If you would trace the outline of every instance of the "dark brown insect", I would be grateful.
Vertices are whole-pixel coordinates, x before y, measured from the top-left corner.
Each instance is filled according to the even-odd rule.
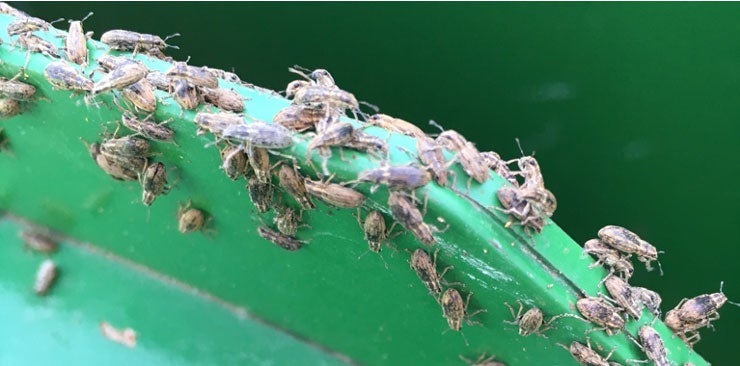
[[[450,266],[446,267],[441,274],[438,274],[436,268],[436,260],[438,251],[435,251],[434,256],[434,260],[430,259],[429,255],[424,251],[420,249],[416,249],[412,254],[410,263],[411,267],[417,274],[420,279],[424,284],[435,299],[439,299],[439,297],[442,293],[442,287],[440,283],[441,279],[446,271],[454,267]]]
[[[409,199],[407,195],[397,191],[391,191],[388,202],[389,207],[394,218],[399,223],[405,228],[413,233],[415,237],[425,245],[432,245],[437,241],[432,234],[433,226],[430,226],[423,222],[423,215],[418,209],[414,203]]]
[[[587,297],[578,300],[576,306],[580,313],[587,319],[602,328],[597,328],[593,330],[604,329],[609,336],[617,333],[624,328],[625,322],[623,318],[619,315],[619,310],[605,301],[604,299],[596,297]]]
[[[291,251],[296,251],[300,249],[307,242],[305,241],[299,240],[291,236],[285,235],[274,231],[261,225],[258,229],[258,233],[261,237],[286,250]]]
[[[86,19],[93,15],[93,12],[91,12],[81,20],[77,21],[68,20],[70,25],[68,34],[65,40],[65,52],[69,61],[79,65],[87,65],[88,56],[87,41],[92,35],[92,31],[86,34],[83,29],[82,24]]]
[[[598,234],[602,242],[624,253],[631,254],[635,254],[639,260],[646,263],[646,268],[650,271],[653,269],[650,265],[651,261],[657,261],[658,257],[657,249],[649,243],[643,240],[634,233],[622,227],[612,225],[608,225],[599,230]]]
[[[36,251],[48,254],[54,252],[58,249],[58,245],[57,241],[46,235],[40,232],[33,230],[24,230],[18,235],[24,241],[24,245]]]
[[[46,260],[42,262],[36,274],[36,278],[34,286],[34,290],[37,295],[44,295],[48,292],[55,280],[57,276],[57,268],[54,262],[50,259],[46,259]]]
[[[273,192],[272,184],[268,182],[262,182],[255,176],[249,176],[247,184],[245,188],[248,190],[250,198],[257,209],[259,213],[264,213],[270,210],[272,204]]]
[[[300,175],[296,168],[291,168],[286,165],[281,165],[280,169],[278,173],[279,181],[280,186],[288,192],[288,194],[296,200],[303,209],[313,209],[316,207],[309,195],[306,187],[305,178]]]
[[[363,194],[351,188],[338,184],[330,183],[332,177],[331,177],[325,181],[314,181],[309,179],[305,179],[305,185],[307,190],[311,195],[332,206],[343,208],[356,208],[361,206],[365,202],[366,198]]]
[[[150,206],[159,195],[164,195],[168,193],[171,187],[167,185],[166,172],[164,164],[160,162],[157,162],[147,167],[141,179],[142,189],[143,187],[142,199],[142,203],[147,206]]]

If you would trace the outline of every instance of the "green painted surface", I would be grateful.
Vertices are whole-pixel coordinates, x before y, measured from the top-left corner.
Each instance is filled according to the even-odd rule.
[[[617,4],[531,5],[489,4],[451,10],[443,6],[383,5],[244,5],[245,11],[220,11],[209,4],[209,12],[186,6],[146,5],[146,13],[130,4],[110,6],[82,4],[77,16],[59,5],[47,4],[31,13],[50,19],[65,15],[78,19],[92,9],[97,13],[85,27],[96,30],[98,37],[105,29],[122,27],[165,35],[177,31],[186,35],[174,42],[184,48],[176,56],[192,54],[195,63],[228,68],[234,64],[242,78],[263,86],[280,88],[292,78],[284,70],[293,63],[329,68],[344,87],[391,113],[416,122],[433,118],[470,136],[482,150],[495,149],[506,157],[518,156],[512,137],[521,136],[525,150],[537,150],[549,187],[557,194],[560,206],[555,218],[580,242],[595,236],[597,229],[609,222],[626,226],[667,251],[662,260],[667,276],[638,272],[634,282],[661,291],[666,309],[685,297],[716,290],[719,280],[727,280],[727,295],[733,300],[732,278],[738,278],[735,266],[717,266],[717,252],[729,262],[737,251],[737,241],[725,238],[712,227],[737,227],[738,194],[732,183],[740,177],[738,164],[731,164],[738,153],[737,136],[737,49],[734,45],[736,5],[632,5]],[[705,331],[697,350],[715,363],[729,362],[727,343],[736,337],[737,310],[724,309],[715,333]],[[202,18],[197,31],[185,33],[179,20],[164,16],[166,12],[198,13]],[[247,17],[252,32],[241,36],[227,30],[237,17]],[[175,205],[168,196],[169,206],[159,200],[152,209],[152,222],[159,211],[171,216]],[[349,30],[360,15],[375,32],[354,33]],[[380,284],[397,282],[398,271],[382,279],[374,268],[371,273]],[[679,200],[675,197],[696,197],[697,190],[711,188],[713,193],[694,200]],[[138,199],[138,186],[129,183],[127,204]],[[129,245],[127,250],[142,257],[151,254],[140,246]],[[315,27],[310,20],[325,15],[332,21]],[[80,166],[92,163],[78,152],[74,155]],[[254,48],[265,51],[258,57],[249,56]],[[708,212],[688,219],[685,212]],[[67,222],[51,214],[59,226]],[[416,284],[407,272],[406,284]],[[103,176],[97,182],[111,182]],[[228,48],[228,53],[213,51]]]

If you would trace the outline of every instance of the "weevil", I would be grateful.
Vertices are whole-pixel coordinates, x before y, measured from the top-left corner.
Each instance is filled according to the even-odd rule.
[[[238,75],[232,72],[229,72],[221,69],[215,68],[202,67],[217,77],[226,81],[239,84],[242,82]]]
[[[299,240],[291,236],[285,235],[274,231],[261,225],[258,229],[258,233],[261,237],[286,250],[291,251],[296,251],[300,249],[307,241]]]
[[[610,353],[604,358],[592,349],[589,338],[586,338],[587,342],[587,346],[579,342],[575,341],[571,343],[570,347],[566,347],[565,345],[559,343],[557,344],[570,352],[570,353],[579,364],[586,366],[620,366],[619,363],[608,361],[616,349],[612,349]]]
[[[326,117],[328,111],[326,105],[322,103],[313,106],[301,105],[291,105],[280,110],[273,118],[273,123],[280,125],[296,132],[302,132],[314,129],[319,120]]]
[[[278,172],[279,183],[282,188],[286,190],[291,197],[296,200],[303,209],[314,209],[316,206],[311,199],[306,186],[306,182],[304,177],[302,177],[295,167],[291,168],[286,165],[281,165],[281,166]]]
[[[315,85],[327,88],[338,88],[333,77],[327,70],[323,69],[317,69],[312,71],[307,75],[301,71],[311,71],[298,65],[295,65],[288,70],[291,72],[297,74],[303,77],[308,80],[312,81]]]
[[[294,237],[300,227],[307,227],[309,225],[301,224],[302,218],[302,211],[298,212],[290,207],[283,207],[279,206],[276,209],[277,213],[273,220],[277,227],[279,232],[285,235],[292,236]]]
[[[115,98],[114,102],[122,113],[122,122],[124,126],[137,133],[147,138],[158,141],[172,141],[175,131],[163,125],[172,121],[172,119],[158,123],[149,120],[154,117],[154,114],[150,114],[142,120],[139,120],[136,115],[122,107]]]
[[[91,156],[96,163],[102,170],[115,179],[127,181],[131,180],[132,181],[137,180],[145,168],[147,161],[145,158],[135,158],[115,155],[113,154],[102,154],[99,143],[94,143],[87,146]]]
[[[417,138],[417,142],[416,147],[419,160],[424,164],[437,184],[443,187],[447,186],[448,171],[449,167],[454,161],[447,162],[444,157],[441,146],[437,145],[434,140],[424,135],[419,135]]]
[[[631,261],[629,259],[630,255],[624,256],[620,255],[618,251],[609,247],[598,239],[591,239],[586,242],[583,247],[585,253],[595,256],[598,260],[590,265],[589,266],[589,270],[601,264],[603,264],[609,268],[610,274],[616,273],[626,280],[630,279],[634,272],[634,268]]]
[[[434,121],[429,122],[443,131],[438,136],[435,141],[447,150],[455,153],[455,158],[461,165],[463,169],[470,177],[467,186],[469,191],[471,179],[475,179],[478,183],[485,183],[490,176],[488,166],[485,165],[480,153],[477,149],[474,144],[468,141],[460,134],[453,130],[445,130]]]
[[[224,110],[239,113],[245,110],[244,99],[241,95],[232,89],[214,88],[200,88],[205,102]]]
[[[624,253],[636,255],[640,261],[645,262],[647,270],[650,271],[654,268],[650,267],[650,262],[658,260],[658,251],[655,247],[632,232],[622,227],[612,225],[608,225],[599,230],[598,235],[602,242]],[[662,276],[662,268],[660,270]],[[659,266],[660,268],[660,262],[658,261]]]
[[[111,90],[121,90],[136,83],[145,78],[149,71],[149,69],[142,63],[132,60],[128,60],[118,65],[96,83],[94,85],[92,92],[93,94],[105,92]]]
[[[166,76],[165,72],[155,71],[151,71],[147,74],[146,78],[154,87],[160,90],[169,92],[171,87],[171,82],[170,78]]]
[[[118,330],[108,323],[104,321],[100,323],[101,333],[107,338],[113,341],[124,345],[130,348],[134,348],[136,345],[136,339],[137,335],[135,331],[128,327],[122,330]]]
[[[30,60],[30,53],[40,53],[48,57],[57,59],[60,58],[57,48],[52,43],[32,34],[29,33],[20,35],[18,39],[18,44],[21,49],[26,49],[27,51],[26,58],[23,69],[27,67]]]
[[[57,268],[54,262],[49,259],[45,259],[41,264],[38,269],[36,274],[36,278],[34,286],[34,290],[36,294],[42,296],[46,294],[49,290],[54,282],[57,276]]]
[[[381,154],[386,157],[388,153],[388,147],[385,141],[379,138],[366,133],[358,129],[354,130],[352,139],[343,146],[351,149],[376,155]]]
[[[28,14],[24,12],[14,8],[4,2],[0,2],[0,14],[7,14],[17,18],[24,17],[29,17],[29,15]]]
[[[523,197],[524,193],[517,188],[511,187],[501,187],[497,192],[497,197],[504,209],[496,208],[505,213],[513,216],[520,220],[520,224],[528,231],[529,227],[533,229],[538,233],[544,228],[545,221],[542,217],[541,213],[535,211],[529,201]],[[510,227],[513,222],[511,219],[505,225],[505,227]]]
[[[124,136],[126,137],[105,139],[100,145],[101,154],[114,155],[125,157],[143,158],[149,156],[150,144],[145,140],[130,136]]]
[[[224,149],[220,150],[220,155],[223,163],[221,167],[227,176],[232,180],[236,180],[248,174],[250,170],[250,167],[247,156],[243,149],[237,146],[231,145],[227,145]]]
[[[659,318],[661,313],[660,306],[662,302],[662,299],[659,294],[654,291],[641,287],[632,287],[632,290],[636,295],[639,300],[654,316]]]
[[[66,90],[85,92],[89,92],[93,90],[94,84],[91,80],[83,75],[73,67],[64,62],[51,62],[46,67],[44,73],[47,80],[56,88]]]
[[[70,27],[65,40],[65,52],[69,61],[79,65],[87,65],[88,56],[87,41],[92,35],[92,32],[85,33],[81,23],[94,14],[91,12],[81,20],[76,21],[69,20]]]
[[[607,289],[612,299],[634,319],[639,320],[644,306],[638,292],[633,291],[633,289],[628,283],[616,276],[608,276],[604,282]]]
[[[374,169],[365,170],[358,175],[357,181],[369,182],[375,185],[371,188],[371,192],[375,192],[378,185],[386,185],[390,191],[407,191],[411,192],[418,188],[425,186],[431,179],[431,174],[427,171],[416,165],[399,165],[395,166],[384,166]]]
[[[123,88],[120,92],[123,99],[132,104],[136,110],[140,110],[145,112],[152,113],[156,110],[157,104],[157,99],[155,94],[153,85],[145,78],[127,87]]]
[[[21,113],[22,111],[20,103],[17,100],[8,98],[0,98],[0,120],[10,118],[15,116]]]
[[[685,322],[698,322],[704,319],[708,319],[711,321],[719,319],[718,309],[728,302],[733,305],[740,306],[740,304],[729,302],[726,296],[722,291],[723,281],[720,286],[720,291],[716,293],[706,294],[689,299],[683,298],[673,310],[678,317]]]
[[[171,187],[167,185],[166,171],[165,164],[158,162],[148,166],[145,170],[141,178],[141,183],[143,191],[142,196],[142,203],[147,206],[150,206],[157,197],[161,195],[165,195],[170,191]]]
[[[491,151],[486,152],[481,152],[480,155],[482,159],[485,166],[486,166],[495,173],[508,181],[511,185],[515,187],[519,187],[519,183],[516,178],[515,174],[511,171],[506,162],[502,160],[498,153]]]
[[[248,190],[250,198],[254,205],[260,213],[264,213],[270,210],[272,204],[273,192],[272,184],[268,182],[262,182],[255,176],[249,176],[247,185],[244,187]]]
[[[34,96],[36,92],[36,88],[32,85],[12,79],[9,80],[4,78],[0,77],[0,97],[10,98],[19,101],[26,101],[31,100]]]
[[[175,101],[182,109],[181,116],[182,116],[185,110],[195,110],[202,101],[202,96],[198,89],[185,80],[176,80],[172,81],[170,93]]]
[[[471,366],[508,366],[502,362],[494,361],[496,355],[492,355],[487,358],[485,353],[480,356],[474,361],[472,359],[468,359],[461,355],[459,355],[459,358],[466,363]]]
[[[324,103],[332,109],[343,111],[347,109],[351,110],[357,120],[356,114],[360,111],[358,102],[354,95],[348,92],[338,89],[334,89],[317,86],[305,85],[297,89],[293,98],[293,104],[305,104]]]
[[[306,152],[306,161],[310,161],[312,151],[317,148],[335,146],[343,146],[353,139],[354,128],[349,122],[337,122],[329,125],[324,131],[320,131],[317,135],[312,138],[308,145]]]
[[[522,315],[522,313],[524,306],[521,300],[517,300],[519,307],[518,312],[515,313],[514,308],[507,303],[504,303],[509,309],[514,320],[510,321],[504,320],[504,323],[516,325],[518,326],[519,335],[527,337],[531,334],[535,334],[546,338],[548,337],[544,334],[547,330],[554,329],[550,325],[556,320],[565,317],[577,317],[572,314],[562,314],[554,316],[546,322],[544,322],[544,316],[540,308],[534,307],[528,310]]]
[[[226,139],[236,140],[241,142],[250,144],[256,147],[271,149],[281,149],[289,147],[293,144],[293,133],[284,127],[274,124],[270,124],[261,121],[257,121],[247,124],[229,125],[222,131],[222,137]]]
[[[133,51],[133,55],[136,55],[140,49],[148,50],[155,49],[161,51],[167,48],[172,48],[179,49],[179,47],[166,44],[166,40],[181,35],[178,33],[173,34],[163,39],[157,35],[145,34],[124,30],[113,30],[105,32],[101,37],[99,41],[109,46],[112,50],[123,51]]]
[[[191,201],[189,200],[184,206],[179,204],[177,215],[179,232],[185,234],[206,229],[205,228],[206,224],[213,219],[209,216],[207,220],[205,213],[201,210],[191,207]]]
[[[314,181],[307,178],[305,180],[305,185],[309,194],[330,205],[342,208],[357,208],[363,205],[366,199],[366,197],[361,193],[351,188],[338,184],[330,183],[332,177],[330,177],[325,181]]]
[[[294,97],[297,92],[302,89],[311,85],[312,85],[312,83],[308,81],[304,80],[295,80],[291,82],[286,86],[285,93],[286,97],[289,98]]]
[[[218,78],[207,69],[203,67],[198,67],[187,65],[187,62],[175,62],[171,68],[165,74],[172,80],[185,80],[194,86],[214,89],[218,88]]]
[[[672,363],[668,361],[666,348],[662,339],[657,331],[649,325],[644,325],[637,331],[640,339],[640,346],[646,354],[649,360],[653,362],[655,366],[672,366]]]
[[[359,207],[356,218],[363,230],[364,238],[368,243],[369,250],[376,253],[380,253],[383,243],[389,239],[396,224],[395,221],[388,230],[382,214],[377,210],[371,210],[367,215],[363,223],[360,214],[361,212]]]
[[[25,230],[19,233],[19,237],[23,240],[25,246],[39,252],[48,254],[55,252],[58,248],[58,243],[53,239],[47,235],[35,230]]]
[[[194,123],[198,125],[199,129],[201,129],[209,131],[215,135],[221,136],[226,128],[233,125],[240,125],[245,123],[244,118],[240,115],[228,112],[209,113],[203,112],[198,112],[194,118]]]
[[[47,22],[42,19],[25,15],[26,16],[18,16],[12,21],[8,25],[6,29],[8,35],[11,36],[29,34],[36,31],[48,31],[52,24],[63,20],[65,19],[61,18],[51,22]]]
[[[442,293],[441,279],[448,270],[454,268],[453,266],[448,266],[439,274],[436,269],[436,264],[438,249],[434,253],[434,259],[432,260],[426,252],[421,249],[417,249],[411,254],[410,266],[416,273],[419,278],[428,290],[431,295],[438,301]]]
[[[420,128],[413,124],[404,120],[393,117],[383,114],[374,114],[365,121],[370,124],[387,130],[391,132],[397,132],[409,136],[418,138],[426,135],[424,133]]]
[[[271,169],[268,150],[264,148],[254,146],[250,144],[246,150],[248,161],[257,180],[264,184],[269,184],[271,181]]]
[[[598,297],[585,297],[577,301],[576,306],[580,313],[587,319],[602,328],[596,328],[589,331],[604,329],[608,335],[613,335],[618,333],[625,325],[625,321],[620,315],[619,309],[611,305],[602,298]]]
[[[470,320],[471,317],[482,312],[486,312],[486,309],[479,309],[472,313],[468,314],[467,310],[472,292],[468,294],[467,299],[463,302],[462,297],[456,289],[452,288],[448,288],[443,294],[440,301],[443,311],[443,315],[447,320],[450,330],[461,331],[463,319],[470,325],[476,324],[476,322]]]
[[[432,245],[437,241],[432,234],[433,231],[439,231],[436,227],[430,226],[423,222],[423,214],[409,198],[406,194],[396,191],[391,191],[388,201],[388,205],[395,220],[408,230],[421,242],[426,245]]]

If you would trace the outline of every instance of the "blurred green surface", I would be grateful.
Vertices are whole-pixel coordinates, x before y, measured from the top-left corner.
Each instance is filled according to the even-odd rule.
[[[658,290],[663,296],[665,310],[683,298],[717,290],[720,279],[725,281],[728,298],[738,300],[737,269],[738,238],[724,234],[738,227],[736,209],[740,200],[735,184],[740,176],[738,157],[740,78],[736,68],[740,62],[738,4],[351,4],[40,4],[16,5],[45,20],[64,16],[78,20],[91,10],[97,13],[84,24],[98,36],[108,29],[123,28],[163,35],[179,32],[184,36],[171,40],[183,50],[170,52],[177,58],[194,57],[190,62],[228,69],[234,67],[243,80],[278,89],[294,78],[285,69],[292,64],[330,69],[342,87],[354,92],[359,98],[379,105],[384,112],[423,124],[429,117],[470,137],[483,150],[494,149],[506,158],[520,155],[512,139],[520,136],[525,151],[536,150],[549,188],[558,196],[559,208],[554,217],[579,243],[593,237],[601,226],[615,223],[629,228],[667,252],[661,257],[666,277],[639,271],[632,282]],[[726,308],[715,332],[704,331],[696,350],[714,364],[729,364],[735,357],[730,348],[739,335],[737,309]],[[195,15],[199,20],[183,27],[184,20]]]

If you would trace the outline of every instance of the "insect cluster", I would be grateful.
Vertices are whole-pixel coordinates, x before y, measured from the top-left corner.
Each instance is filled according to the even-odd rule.
[[[462,323],[475,324],[470,318],[486,309],[467,311],[472,292],[465,294],[442,279],[451,265],[438,272],[437,251],[431,256],[424,248],[437,244],[437,234],[445,230],[426,221],[427,196],[419,197],[416,193],[430,184],[455,189],[457,176],[451,166],[458,164],[467,176],[466,187],[487,182],[494,173],[508,181],[496,194],[501,207],[496,208],[511,217],[505,227],[516,224],[540,234],[557,207],[555,196],[546,188],[539,164],[532,155],[504,161],[495,151],[482,152],[455,130],[442,130],[435,138],[412,123],[383,114],[365,115],[355,95],[340,88],[326,69],[309,70],[296,66],[288,70],[302,78],[289,83],[284,92],[293,103],[276,113],[271,122],[257,120],[244,113],[246,100],[236,91],[219,86],[224,81],[256,89],[235,74],[213,68],[192,66],[164,55],[168,38],[122,30],[107,31],[99,39],[112,50],[140,53],[171,63],[168,71],[152,71],[142,62],[126,56],[108,53],[91,61],[81,21],[71,22],[63,53],[32,33],[50,31],[50,23],[18,13],[7,31],[27,52],[39,52],[56,59],[46,65],[44,76],[53,87],[84,95],[86,104],[98,106],[100,97],[107,96],[121,113],[115,132],[87,145],[88,152],[102,171],[117,181],[137,181],[141,188],[141,203],[150,206],[173,187],[167,177],[167,165],[152,158],[159,143],[176,143],[177,134],[168,121],[157,121],[157,111],[164,99],[173,99],[183,112],[192,110],[198,136],[209,133],[216,139],[210,146],[220,154],[220,168],[229,180],[243,182],[261,223],[256,233],[279,250],[298,252],[310,243],[300,235],[320,201],[335,208],[356,210],[357,221],[370,252],[377,253],[405,230],[423,245],[410,252],[410,266],[438,306],[450,330],[461,331]],[[627,284],[634,271],[630,258],[634,255],[650,269],[658,254],[657,249],[631,232],[618,226],[608,226],[599,231],[599,239],[588,240],[583,250],[598,260],[591,267],[604,264],[611,272],[603,281],[611,297],[585,297],[577,301],[576,308],[588,320],[612,335],[625,328],[625,314],[637,321],[645,308],[660,317],[660,296],[653,291]],[[698,329],[719,318],[716,310],[728,301],[721,292],[685,300],[666,315],[665,322],[690,345],[699,340]],[[0,78],[0,118],[9,118],[22,112],[23,104],[35,99],[36,87],[22,82],[23,70],[11,79]],[[577,314],[557,314],[546,320],[542,310],[533,306],[524,312],[524,303],[517,299],[519,310],[506,303],[514,320],[503,321],[517,326],[520,336],[544,335],[556,320]],[[364,153],[380,161],[376,167],[360,172],[354,180],[337,182],[327,163],[335,152],[344,160],[345,149]],[[178,230],[184,234],[200,231],[208,232],[212,216],[186,202],[176,213]],[[392,165],[388,140],[395,133],[416,139],[413,163]],[[641,345],[650,360],[659,365],[668,364],[660,337],[649,325],[640,330]],[[593,350],[587,337],[585,345],[576,341],[566,348],[582,365],[616,365]],[[42,263],[35,288],[38,294],[45,294],[57,271],[51,260]],[[32,234],[24,234],[24,240],[33,248],[50,254],[57,247]],[[364,188],[372,195],[381,188],[388,196],[384,209],[369,206]],[[305,141],[304,161],[282,152],[293,148]],[[460,358],[475,365],[504,365],[484,356],[475,361]],[[385,140],[364,131],[371,126],[388,131]],[[347,112],[363,118],[361,123],[346,121]],[[92,63],[100,67],[86,76],[85,68]],[[120,338],[112,329],[103,330],[107,337]],[[261,217],[274,210],[271,223]],[[7,145],[0,128],[0,149]],[[320,167],[315,167],[314,154],[319,156]],[[129,133],[120,136],[121,126]],[[404,229],[393,233],[397,225]]]

